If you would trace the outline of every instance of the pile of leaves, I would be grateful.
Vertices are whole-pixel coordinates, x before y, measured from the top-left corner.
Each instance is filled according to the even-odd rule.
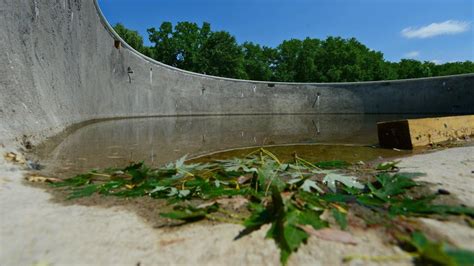
[[[459,205],[455,206],[436,204],[437,194],[416,196],[413,190],[420,186],[413,178],[420,174],[399,172],[395,162],[381,164],[371,169],[361,169],[341,161],[334,161],[313,163],[298,157],[295,153],[291,162],[282,162],[272,153],[264,149],[260,149],[243,158],[214,161],[210,163],[185,163],[185,157],[160,168],[151,168],[142,163],[134,163],[123,169],[108,169],[101,171],[94,171],[51,184],[57,187],[64,187],[70,191],[70,199],[99,194],[107,196],[130,197],[148,197],[166,199],[174,206],[172,212],[160,213],[164,217],[189,222],[199,221],[204,219],[241,224],[245,227],[235,239],[241,238],[269,223],[270,227],[265,236],[274,240],[279,248],[281,261],[284,265],[291,254],[297,250],[311,235],[350,244],[356,244],[348,231],[348,215],[351,211],[369,224],[377,220],[388,226],[399,217],[463,215],[470,219],[474,218],[474,209]],[[401,241],[416,251],[410,251],[418,258],[432,248],[418,237],[413,241]],[[474,262],[474,254],[466,251],[459,251],[451,248],[445,255],[455,265],[459,258],[464,261]],[[331,222],[323,218],[324,214],[329,214]],[[457,254],[457,260],[451,254]]]

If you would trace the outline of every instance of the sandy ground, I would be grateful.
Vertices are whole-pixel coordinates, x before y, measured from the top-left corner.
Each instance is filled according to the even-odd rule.
[[[278,265],[278,251],[273,241],[264,239],[265,228],[255,233],[236,241],[232,240],[242,228],[238,225],[228,224],[193,224],[173,229],[155,229],[135,214],[119,207],[105,208],[72,205],[68,206],[52,203],[50,194],[41,189],[32,187],[23,183],[24,172],[16,166],[6,163],[2,156],[0,160],[0,265],[34,265],[40,263],[44,265],[213,265],[223,264],[230,265]],[[433,189],[440,187],[448,190],[467,205],[474,206],[474,146],[450,149],[428,154],[419,155],[403,159],[402,168],[407,171],[426,172],[428,176],[419,178],[437,185]],[[353,233],[359,245],[347,245],[313,238],[294,255],[290,258],[289,265],[342,265],[342,257],[354,254],[372,256],[380,256],[403,255],[399,248],[385,245],[375,231],[357,231]],[[442,222],[429,219],[421,219],[425,225],[441,234],[459,246],[470,249],[474,247],[474,230],[465,226],[451,222]],[[390,262],[395,265],[403,265],[410,264],[409,259]],[[367,261],[353,260],[350,265],[367,265]]]

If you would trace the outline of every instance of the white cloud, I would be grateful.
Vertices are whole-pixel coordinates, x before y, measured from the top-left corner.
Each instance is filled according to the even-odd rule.
[[[437,59],[434,59],[429,62],[431,62],[437,65],[443,64],[442,63],[442,61]]]
[[[421,39],[428,38],[440,35],[452,35],[462,33],[468,31],[470,27],[470,22],[452,20],[448,20],[443,22],[437,23],[433,23],[429,25],[421,27],[409,27],[402,30],[401,33],[405,38],[419,38]]]
[[[420,54],[420,52],[418,51],[412,51],[410,52],[405,54],[404,57],[407,58],[415,58],[419,56]]]

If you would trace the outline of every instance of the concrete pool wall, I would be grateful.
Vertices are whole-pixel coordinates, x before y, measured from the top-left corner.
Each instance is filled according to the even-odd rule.
[[[474,113],[474,74],[396,81],[321,84],[301,83],[279,83],[236,80],[203,75],[180,70],[157,62],[140,54],[132,49],[117,36],[105,19],[95,0],[64,0],[50,1],[28,0],[0,0],[0,116],[0,142],[7,142],[23,135],[33,136],[35,140],[41,140],[74,124],[95,119],[146,116],[262,114],[361,113],[448,114]]]

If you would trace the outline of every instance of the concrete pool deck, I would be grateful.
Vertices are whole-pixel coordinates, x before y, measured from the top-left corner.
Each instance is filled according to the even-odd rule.
[[[43,190],[24,183],[24,170],[19,166],[5,162],[2,156],[0,160],[0,208],[2,212],[0,223],[0,264],[5,265],[33,265],[38,262],[47,265],[138,265],[176,264],[211,265],[223,264],[230,265],[278,265],[279,253],[273,241],[264,239],[264,229],[237,241],[232,240],[242,228],[238,225],[228,224],[192,224],[173,229],[154,228],[134,213],[119,207],[104,208],[73,205],[66,206],[52,202],[50,194]],[[449,191],[463,203],[472,207],[474,203],[474,146],[449,149],[402,158],[401,170],[427,173],[426,177],[418,177],[422,180],[434,184],[433,189],[443,188]],[[289,265],[335,265],[342,264],[342,257],[350,255],[385,256],[406,256],[398,247],[385,245],[377,232],[369,230],[352,232],[359,245],[353,246],[313,238],[295,254],[290,258]],[[434,230],[459,247],[474,250],[474,229],[452,222],[444,222],[425,218],[420,220],[429,230]],[[386,261],[382,264],[410,265],[410,259],[402,259],[397,261]],[[356,260],[355,265],[376,263]]]

